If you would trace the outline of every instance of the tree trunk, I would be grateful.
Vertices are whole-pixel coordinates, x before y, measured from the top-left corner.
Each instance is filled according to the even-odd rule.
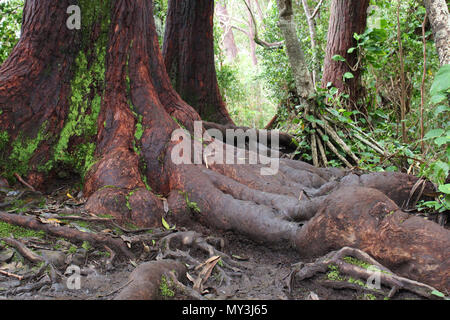
[[[353,38],[355,33],[359,34],[363,33],[366,27],[367,19],[367,11],[370,0],[332,0],[331,11],[328,33],[326,55],[323,69],[322,86],[325,88],[329,82],[341,92],[350,95],[350,101],[353,105],[358,104],[358,99],[361,94],[360,72],[357,49],[350,54],[348,50],[353,47],[356,47],[356,40]],[[336,55],[340,55],[347,61],[334,61],[332,58]],[[343,75],[348,72],[352,73],[354,77],[345,80]]]
[[[222,6],[219,2],[216,5],[217,14],[219,15],[219,19],[224,33],[223,38],[223,43],[227,57],[228,57],[229,61],[234,61],[238,55],[239,51],[236,45],[230,17],[227,10],[226,5]]]
[[[365,250],[401,275],[425,282],[442,290],[449,290],[450,254],[450,232],[433,222],[410,216],[398,207],[407,201],[418,179],[412,176],[394,173],[375,173],[358,176],[338,169],[320,169],[299,161],[259,156],[258,163],[236,164],[253,156],[252,152],[238,149],[211,138],[208,132],[191,143],[185,129],[192,135],[204,132],[193,124],[201,118],[172,88],[159,47],[152,12],[152,2],[146,0],[82,1],[83,30],[68,30],[65,21],[67,6],[79,2],[68,0],[26,0],[22,37],[12,54],[0,69],[0,96],[1,168],[2,176],[19,172],[37,189],[49,184],[58,170],[70,168],[84,176],[84,193],[89,198],[85,209],[95,213],[112,215],[121,223],[128,222],[147,227],[161,226],[166,200],[171,212],[166,218],[178,224],[199,223],[223,230],[231,230],[255,241],[269,245],[294,246],[302,256],[316,256],[333,249],[348,245]],[[206,150],[231,154],[232,158],[226,165]],[[185,160],[200,160],[195,163],[175,161],[182,154]],[[427,185],[423,193],[434,191]],[[194,152],[190,157],[188,152],[193,144]]]
[[[310,97],[315,91],[311,74],[307,67],[303,51],[297,36],[295,24],[293,18],[292,0],[277,0],[278,9],[280,18],[279,25],[285,39],[285,43],[287,54],[294,78],[298,95],[305,101],[310,99]]]
[[[450,22],[448,5],[445,0],[424,0],[425,5],[432,28],[441,67],[442,66],[450,63]]]
[[[206,0],[170,0],[169,3],[163,51],[165,64],[173,84],[176,90],[186,102],[193,106],[203,119],[221,124],[233,124],[220,93],[217,81],[214,58],[213,20],[214,14],[214,2]]]

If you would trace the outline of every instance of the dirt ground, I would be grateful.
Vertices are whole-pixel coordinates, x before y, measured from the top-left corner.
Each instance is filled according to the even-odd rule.
[[[135,261],[114,261],[110,263],[111,253],[97,249],[87,243],[75,244],[63,239],[36,232],[28,233],[24,230],[0,223],[0,238],[12,237],[18,238],[30,249],[52,263],[48,265],[33,263],[24,258],[16,249],[0,241],[0,272],[0,299],[27,300],[62,300],[112,300],[128,282],[128,277],[138,264],[158,259],[159,241],[149,241],[145,245],[130,248],[140,257]],[[302,281],[290,281],[290,276],[296,265],[300,262],[295,251],[287,247],[269,247],[255,243],[231,232],[222,232],[197,225],[194,231],[205,237],[212,237],[224,239],[222,251],[241,265],[240,271],[232,273],[230,283],[226,286],[214,270],[204,285],[203,298],[214,300],[242,299],[247,300],[386,300],[388,290],[376,291],[360,286],[338,288],[329,285],[336,282],[331,273],[323,273]],[[127,226],[127,232],[107,223],[89,223],[73,220],[65,221],[63,212],[83,212],[83,197],[71,181],[58,184],[44,196],[19,188],[0,188],[0,210],[18,214],[32,214],[44,218],[47,223],[55,223],[73,227],[86,232],[106,232],[123,239],[140,234],[169,231],[164,229],[139,231],[131,226]],[[71,282],[72,270],[67,268],[72,265],[78,266],[80,273],[79,289]],[[419,296],[408,292],[399,291],[392,299],[424,299]],[[184,295],[175,291],[174,295],[162,296],[163,299],[185,299]],[[195,257],[200,261],[205,261],[209,256],[200,254]],[[181,226],[170,231],[170,233],[184,230]],[[349,280],[342,276],[339,281],[344,282]],[[192,282],[187,281],[187,287],[192,287]],[[197,254],[190,251],[191,256]],[[311,261],[300,261],[306,263]]]

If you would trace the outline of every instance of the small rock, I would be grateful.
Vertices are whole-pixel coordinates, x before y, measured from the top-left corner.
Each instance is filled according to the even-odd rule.
[[[0,252],[0,263],[6,262],[10,262],[14,255],[14,251],[8,248],[5,249],[1,251]]]
[[[84,265],[86,260],[87,252],[85,249],[81,248],[80,248],[78,249],[77,249],[76,253],[73,254],[71,263],[74,264],[78,266],[82,266]]]
[[[43,258],[50,263],[52,263],[55,267],[59,269],[64,267],[65,265],[65,258],[66,258],[65,254],[59,251],[44,250],[40,250],[40,252]]]

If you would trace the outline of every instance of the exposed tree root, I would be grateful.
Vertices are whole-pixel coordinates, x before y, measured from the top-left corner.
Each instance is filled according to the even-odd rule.
[[[42,224],[37,218],[28,216],[22,216],[14,214],[9,214],[4,212],[0,212],[0,221],[1,221],[33,230],[41,230],[53,236],[65,238],[69,240],[79,242],[87,241],[92,245],[104,249],[105,245],[116,251],[117,254],[128,259],[134,260],[134,256],[128,249],[123,240],[115,238],[105,234],[101,234],[82,232],[72,228],[50,225],[52,224]]]
[[[174,260],[162,260],[160,261],[153,261],[141,264],[130,274],[129,281],[125,287],[115,298],[115,300],[154,300],[163,298],[164,294],[168,295],[168,292],[164,293],[161,289],[161,282],[164,276],[165,285],[170,287],[166,289],[173,290],[173,287],[168,283],[170,278],[169,273],[174,271],[178,280],[185,279],[186,269],[182,263]]]
[[[0,241],[4,241],[7,244],[13,247],[25,258],[33,263],[38,263],[44,261],[44,260],[41,256],[37,255],[34,253],[29,249],[20,241],[15,239],[9,238],[0,238]]]
[[[368,280],[366,283],[370,282],[371,278],[378,277],[378,279],[380,287],[375,289],[381,290],[381,285],[391,288],[387,296],[391,298],[400,290],[407,290],[425,298],[437,298],[431,293],[437,289],[428,285],[399,276],[395,274],[372,258],[366,253],[358,249],[346,247],[339,250],[331,252],[324,256],[318,259],[313,263],[309,263],[299,268],[295,269],[291,275],[290,281],[292,290],[293,280],[300,281],[312,277],[318,273],[325,273],[330,270],[330,266],[334,266],[338,268],[339,272],[354,278]],[[338,282],[334,281],[327,281],[328,285],[338,289],[347,288],[361,290],[361,285],[360,285],[343,280]],[[357,259],[357,263],[350,263],[344,259],[348,257],[352,257]],[[371,282],[367,289],[373,290]],[[369,265],[369,268],[363,267]],[[356,265],[361,264],[365,266]]]
[[[208,238],[204,238],[198,233],[191,231],[185,231],[171,234],[160,240],[160,252],[157,257],[157,260],[170,258],[183,261],[188,264],[191,271],[198,270],[203,264],[198,258],[194,257],[192,251],[197,249],[206,254],[206,258],[217,257],[220,259],[220,263],[214,264],[213,268],[215,267],[220,276],[220,284],[225,281],[225,286],[229,286],[231,282],[231,275],[233,276],[240,275],[240,270],[245,267],[239,262],[235,261],[226,254],[216,249],[215,247],[208,243]],[[206,281],[210,274],[200,279]],[[179,250],[187,247],[190,250]],[[226,272],[225,269],[231,270]]]

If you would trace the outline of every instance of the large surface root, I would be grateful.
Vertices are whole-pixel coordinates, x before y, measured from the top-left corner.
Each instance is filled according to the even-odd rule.
[[[333,251],[318,259],[313,263],[309,263],[293,270],[290,280],[290,291],[295,283],[314,276],[319,273],[326,273],[330,271],[333,273],[328,277],[332,279],[326,282],[338,289],[348,288],[362,291],[367,290],[378,293],[382,292],[386,297],[391,298],[400,290],[407,290],[425,298],[437,298],[438,290],[428,285],[396,275],[375,260],[366,253],[356,248],[345,247],[337,251]],[[391,288],[387,294],[383,293],[382,287],[386,287]],[[350,276],[350,280],[346,280],[343,275]]]
[[[358,187],[349,187],[340,189],[327,197],[315,217],[308,222],[298,233],[295,246],[303,257],[317,257],[346,246],[358,248],[368,253],[378,261],[400,275],[412,279],[423,282],[445,291],[450,289],[450,252],[448,248],[450,244],[450,231],[435,223],[416,216],[412,216],[400,210],[395,203],[378,190]]]

